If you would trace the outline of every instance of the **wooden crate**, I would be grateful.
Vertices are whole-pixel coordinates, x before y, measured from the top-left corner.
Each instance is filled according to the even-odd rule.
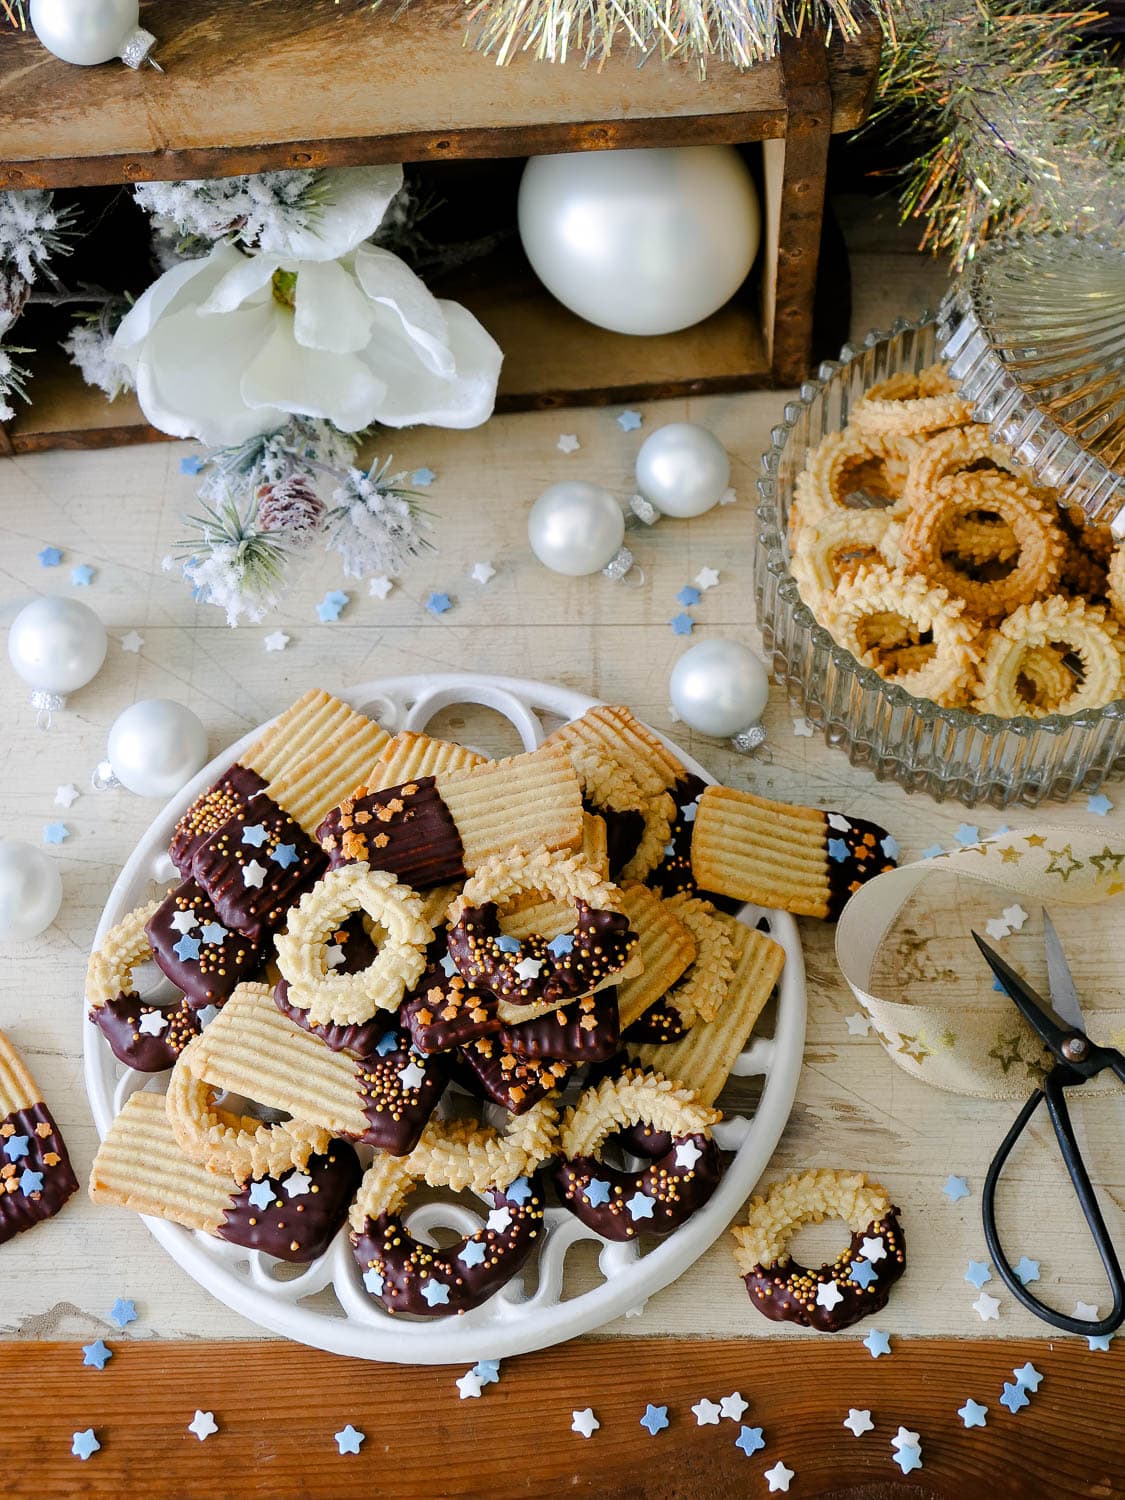
[[[600,403],[798,383],[809,367],[829,136],[860,125],[869,107],[880,47],[874,26],[849,44],[812,34],[785,41],[779,57],[748,72],[714,64],[702,80],[696,63],[651,61],[642,68],[625,52],[600,69],[519,58],[507,68],[459,45],[459,0],[423,0],[395,21],[352,0],[152,0],[141,18],[158,36],[165,75],[113,66],[85,69],[59,63],[30,35],[0,38],[0,188],[75,187],[260,171],[286,167],[500,158],[560,151],[713,143],[760,143],[764,238],[757,268],[741,293],[703,325],[651,340],[610,333],[571,315],[540,286],[522,257],[507,250],[443,293],[464,301],[497,338],[506,355],[498,396],[499,410]],[[130,396],[109,404],[57,353],[32,360],[34,402],[0,433],[0,452],[161,440]]]

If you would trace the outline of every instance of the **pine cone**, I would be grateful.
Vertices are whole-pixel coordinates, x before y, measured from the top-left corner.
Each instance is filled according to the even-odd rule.
[[[264,532],[282,533],[292,542],[299,545],[309,542],[320,528],[327,508],[308,479],[298,474],[274,482],[261,485],[256,491],[258,524]]]

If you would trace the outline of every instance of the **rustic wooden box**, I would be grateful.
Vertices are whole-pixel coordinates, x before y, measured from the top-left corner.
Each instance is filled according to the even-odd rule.
[[[860,125],[869,107],[880,49],[876,27],[847,44],[813,34],[786,40],[779,57],[748,72],[714,64],[703,81],[694,62],[637,64],[626,52],[600,70],[521,59],[504,68],[458,44],[462,13],[458,0],[421,0],[395,22],[353,0],[152,0],[141,16],[158,37],[165,75],[113,66],[85,69],[58,62],[30,35],[0,38],[0,188],[71,187],[230,174],[298,166],[510,158],[545,152],[706,143],[759,143],[764,239],[756,270],[743,292],[705,323],[675,335],[636,339],[594,328],[557,305],[511,248],[443,292],[470,305],[506,351],[497,405],[501,410],[636,400],[654,396],[793,385],[808,371],[829,136]],[[59,355],[42,353],[33,360],[34,402],[0,433],[0,452],[161,440],[128,396],[109,404]]]

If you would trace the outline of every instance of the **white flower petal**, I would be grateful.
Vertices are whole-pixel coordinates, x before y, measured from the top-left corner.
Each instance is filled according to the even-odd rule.
[[[359,352],[369,342],[375,312],[354,278],[337,262],[305,262],[300,266],[296,285],[294,333],[298,343],[313,348],[343,353]]]
[[[379,226],[389,204],[402,185],[403,173],[401,165],[330,169],[323,174],[324,202],[307,227],[280,225],[262,236],[261,249],[287,258],[323,261],[337,259],[371,236]]]
[[[266,343],[274,320],[290,316],[272,302],[204,319],[192,308],[160,319],[144,343],[137,371],[137,397],[146,417],[156,427],[175,436],[196,438],[214,447],[233,444],[278,427],[285,420],[282,410],[250,409],[241,396],[240,382],[248,360]]]
[[[371,424],[386,393],[384,381],[355,356],[312,349],[295,342],[292,319],[285,313],[275,321],[268,341],[245,368],[241,383],[241,400],[251,407],[259,406],[328,419],[344,432],[357,431]]]
[[[243,258],[228,245],[219,245],[208,256],[179,263],[160,276],[137,300],[118,326],[111,345],[114,356],[135,370],[140,351],[139,347],[160,319],[176,311],[177,305],[196,301],[207,294],[229,266],[232,256],[236,261]]]
[[[401,323],[403,330],[416,346],[419,358],[435,374],[447,378],[455,373],[454,358],[449,348],[449,335],[441,304],[429,291],[419,277],[397,256],[379,247],[363,245],[355,253],[355,275],[370,300],[393,311]]]
[[[203,315],[222,314],[234,310],[271,282],[274,272],[283,265],[280,257],[265,254],[248,256],[236,252],[236,260],[217,282],[198,309]]]
[[[472,315],[456,302],[441,303],[450,333],[450,344],[456,363],[456,374],[446,381],[424,369],[414,357],[415,347],[400,335],[394,340],[386,327],[381,328],[361,358],[386,381],[387,392],[371,419],[395,427],[424,423],[455,428],[467,428],[479,425],[491,416],[502,358],[501,349]]]

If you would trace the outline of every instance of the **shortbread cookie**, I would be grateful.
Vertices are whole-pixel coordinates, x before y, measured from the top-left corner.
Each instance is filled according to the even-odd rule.
[[[245,808],[252,797],[265,790],[267,784],[264,778],[247,765],[235,763],[209,788],[196,799],[177,823],[169,849],[170,856],[182,876],[189,877],[195,851],[213,834],[229,820]]]
[[[686,773],[683,766],[662,741],[623,705],[597,705],[578,718],[563,725],[548,738],[545,744],[558,744],[580,756],[597,749],[625,770],[645,797],[653,797],[670,790]]]
[[[474,872],[487,860],[515,848],[561,850],[578,848],[583,836],[581,790],[568,758],[560,750],[543,747],[537,751],[486,764],[467,770],[444,773],[436,778],[438,790],[453,816],[463,843],[465,870]]]
[[[289,985],[282,976],[274,986],[274,1000],[283,1015],[317,1036],[332,1050],[346,1052],[357,1059],[374,1053],[388,1031],[396,1030],[396,1017],[390,1012],[377,1009],[369,1019],[353,1023],[318,1023],[312,1020],[307,1010],[289,1003]],[[325,964],[333,974],[350,975],[366,969],[375,959],[378,950],[367,929],[365,912],[352,913],[333,933],[325,948]]]
[[[760,1013],[773,992],[784,966],[784,949],[765,934],[721,914],[716,919],[726,926],[735,953],[734,973],[718,1013],[712,1021],[698,1021],[681,1038],[666,1045],[631,1042],[627,1035],[624,1043],[631,1058],[644,1067],[654,1068],[685,1083],[705,1104],[714,1104],[723,1088],[736,1058],[743,1050]]]
[[[707,784],[702,778],[688,773],[669,792],[675,808],[668,840],[659,863],[646,878],[650,886],[668,896],[684,893],[693,895],[700,892],[692,870],[691,851],[692,838],[699,800]]]
[[[242,762],[266,778],[268,795],[286,810],[310,833],[333,806],[364,778],[390,736],[380,725],[325,693],[315,691],[305,695],[265,733],[263,752],[256,746],[241,757]]]
[[[556,1059],[541,1057],[521,1057],[501,1042],[498,1035],[485,1035],[463,1045],[453,1057],[454,1077],[470,1092],[501,1107],[517,1118],[526,1113],[548,1096],[563,1088],[574,1070],[572,1064]]]
[[[296,821],[266,793],[261,793],[233,816],[194,852],[191,875],[211,902],[221,924],[252,936],[279,927],[288,909],[326,868],[326,855]]]
[[[181,1051],[201,1029],[199,1018],[184,997],[169,1007],[143,1002],[134,985],[134,969],[141,961],[153,955],[146,930],[162,903],[152,902],[134,910],[113,927],[88,962],[85,991],[89,1019],[101,1030],[116,1058],[139,1071],[156,1072],[172,1067]]]
[[[833,812],[770,801],[750,793],[719,786],[708,786],[700,797],[692,841],[692,865],[699,886],[741,900],[802,915],[835,920],[852,893],[872,877],[895,867],[894,842],[881,826]]]
[[[468,770],[488,762],[487,757],[453,742],[436,739],[422,733],[404,731],[395,735],[385,744],[365,780],[369,789],[374,790],[398,786],[409,781],[453,771]]]
[[[666,902],[645,886],[630,881],[620,887],[622,905],[632,929],[638,936],[638,955],[643,966],[642,973],[623,980],[616,986],[620,1026],[624,1032],[674,986],[694,961],[698,951],[696,941],[685,924]]]
[[[438,791],[434,776],[426,775],[380,790],[361,784],[324,818],[316,830],[316,837],[327,854],[331,868],[363,860],[373,868],[391,872],[417,890],[465,878],[464,847],[452,815]]]
[[[266,934],[248,935],[222,923],[213,904],[195,880],[187,879],[159,904],[148,920],[145,929],[153,960],[173,985],[184,994],[186,1004],[195,1010],[212,1004],[220,1009],[239,982],[254,977],[262,965]]]
[[[556,1060],[573,1064],[591,1064],[608,1060],[618,1052],[620,1032],[616,993],[612,987],[582,997],[532,1019],[516,1024],[502,1026],[496,1034],[498,1048],[506,1050],[520,1060]]]
[[[709,902],[683,893],[667,899],[665,904],[669,911],[687,927],[696,945],[696,956],[679,981],[673,986],[629,1028],[629,1040],[669,1042],[681,1036],[699,1019],[710,1022],[717,1015],[733,978],[735,953],[730,924]]]
[[[213,1171],[187,1158],[179,1147],[161,1096],[144,1091],[134,1093],[114,1120],[94,1159],[89,1190],[93,1201],[123,1207],[142,1214],[159,1217],[290,1262],[310,1262],[324,1253],[344,1222],[362,1176],[356,1152],[342,1140],[331,1141],[323,1154],[310,1155],[302,1168],[291,1167],[275,1176],[244,1177]]]
[[[32,1075],[6,1035],[0,1031],[0,1244],[58,1213],[78,1187],[63,1139]]]
[[[489,992],[470,986],[457,970],[448,954],[444,934],[436,939],[427,954],[427,967],[421,978],[401,1005],[400,1016],[419,1051],[429,1053],[450,1050],[501,1029],[496,997]]]

